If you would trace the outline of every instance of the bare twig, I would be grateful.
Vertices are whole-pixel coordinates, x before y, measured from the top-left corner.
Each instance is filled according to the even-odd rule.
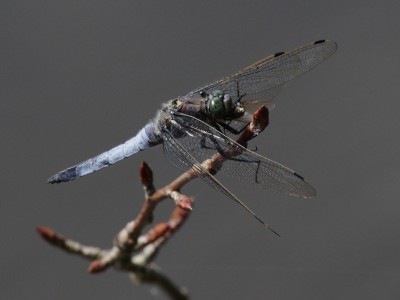
[[[48,227],[37,227],[37,231],[47,242],[65,251],[82,257],[92,261],[87,269],[91,273],[97,273],[103,271],[112,266],[116,269],[129,272],[138,282],[156,285],[173,299],[188,299],[188,295],[186,290],[177,286],[155,266],[153,262],[162,247],[184,223],[192,210],[193,202],[189,197],[179,192],[184,185],[199,176],[198,171],[191,169],[185,172],[169,184],[157,191],[153,184],[153,173],[149,166],[143,161],[139,172],[144,191],[145,200],[140,212],[134,220],[126,224],[115,237],[113,247],[107,250],[96,247],[84,245],[78,242],[60,235]],[[253,114],[253,119],[236,141],[245,148],[248,141],[256,136],[267,127],[269,114],[268,109],[262,107]],[[153,221],[153,213],[158,203],[166,198],[172,198],[176,205],[168,221],[154,225],[147,232],[143,233],[144,227]],[[202,163],[202,167],[211,173],[215,173],[219,171],[224,161],[228,158],[239,154],[238,149],[228,149],[229,152],[222,155],[218,153]]]

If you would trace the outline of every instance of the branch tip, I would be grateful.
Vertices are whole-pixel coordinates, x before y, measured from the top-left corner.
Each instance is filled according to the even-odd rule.
[[[153,173],[150,167],[147,163],[143,161],[141,165],[139,170],[139,174],[141,182],[144,186],[149,187],[153,182]]]
[[[103,271],[107,268],[107,264],[105,264],[100,260],[95,260],[89,265],[88,269],[87,269],[89,273],[98,273]]]
[[[53,230],[47,227],[41,226],[37,226],[36,229],[39,234],[44,237],[46,237],[54,235],[56,233]]]
[[[252,129],[257,136],[260,132],[261,132],[268,126],[269,122],[269,110],[265,106],[261,106],[255,113],[254,111],[252,123],[254,127],[254,129]]]
[[[57,245],[62,242],[64,242],[64,238],[63,238],[50,228],[49,227],[37,226],[36,230],[41,236],[44,239],[48,242],[52,244]]]
[[[193,201],[190,198],[185,196],[186,197],[184,197],[180,199],[176,202],[177,207],[178,207],[186,211],[191,211],[193,210],[192,203],[193,205]]]

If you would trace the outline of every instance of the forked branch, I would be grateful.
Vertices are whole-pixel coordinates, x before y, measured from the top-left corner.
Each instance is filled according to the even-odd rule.
[[[188,196],[180,193],[180,189],[186,184],[200,175],[195,169],[188,170],[163,188],[156,190],[153,184],[153,173],[149,166],[143,161],[139,172],[144,191],[145,200],[140,212],[134,220],[126,224],[115,237],[113,245],[110,249],[102,249],[97,247],[89,246],[65,237],[46,227],[37,227],[38,233],[50,244],[70,253],[78,255],[91,261],[88,268],[89,273],[97,273],[105,270],[110,267],[129,272],[138,282],[156,285],[173,299],[188,299],[188,292],[175,284],[155,266],[153,262],[162,247],[184,223],[192,210],[193,202]],[[258,135],[268,124],[268,109],[262,107],[253,114],[253,120],[241,134],[236,142],[246,148],[248,141]],[[172,198],[176,206],[170,217],[166,222],[153,225],[148,231],[144,232],[145,227],[152,223],[154,211],[158,203],[167,198]],[[202,163],[202,168],[214,173],[220,169],[225,159],[221,154],[217,154]]]

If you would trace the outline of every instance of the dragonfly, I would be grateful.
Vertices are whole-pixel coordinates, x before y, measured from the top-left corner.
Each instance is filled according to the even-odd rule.
[[[218,152],[225,159],[221,168],[222,172],[247,184],[254,184],[264,189],[306,198],[316,197],[315,188],[303,177],[294,171],[235,142],[231,137],[240,133],[242,129],[251,122],[253,112],[261,106],[265,106],[271,111],[274,107],[273,98],[279,93],[287,82],[303,74],[323,62],[337,50],[337,44],[330,40],[319,40],[286,52],[279,52],[264,58],[248,66],[233,74],[196,89],[183,96],[167,101],[151,120],[133,137],[125,142],[107,151],[62,171],[49,178],[48,183],[67,182],[94,172],[151,147],[162,144],[167,158],[172,164],[181,169],[192,169],[202,178],[214,188],[222,192],[241,205],[266,227],[276,233],[269,225],[262,220],[240,200],[217,180],[215,176],[200,163]]]

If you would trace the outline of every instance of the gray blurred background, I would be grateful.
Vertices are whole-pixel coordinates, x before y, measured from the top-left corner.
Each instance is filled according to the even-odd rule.
[[[110,270],[97,276],[86,273],[88,262],[49,246],[36,235],[35,226],[45,225],[87,244],[110,247],[115,233],[138,212],[143,200],[142,188],[138,180],[138,168],[143,159],[153,167],[158,188],[170,181],[180,173],[164,160],[161,147],[151,149],[95,174],[70,183],[52,186],[46,184],[47,178],[58,171],[108,149],[132,136],[152,117],[163,102],[235,71],[269,54],[298,47],[305,43],[327,38],[334,40],[339,44],[339,51],[321,66],[290,83],[276,99],[276,108],[271,114],[270,127],[252,143],[261,153],[294,169],[307,178],[317,188],[317,199],[305,200],[261,190],[221,177],[224,183],[282,235],[280,239],[265,230],[241,208],[200,181],[187,185],[183,191],[197,200],[189,221],[163,250],[157,260],[163,271],[189,290],[193,299],[363,299],[400,299],[400,262],[399,99],[400,2],[396,1],[133,1],[3,1],[0,5],[1,17],[0,78],[2,158],[0,228],[1,238],[0,295],[3,299],[164,299],[164,295],[145,286],[133,286],[126,274]],[[171,201],[165,201],[157,211],[157,220],[164,220],[173,208]]]

